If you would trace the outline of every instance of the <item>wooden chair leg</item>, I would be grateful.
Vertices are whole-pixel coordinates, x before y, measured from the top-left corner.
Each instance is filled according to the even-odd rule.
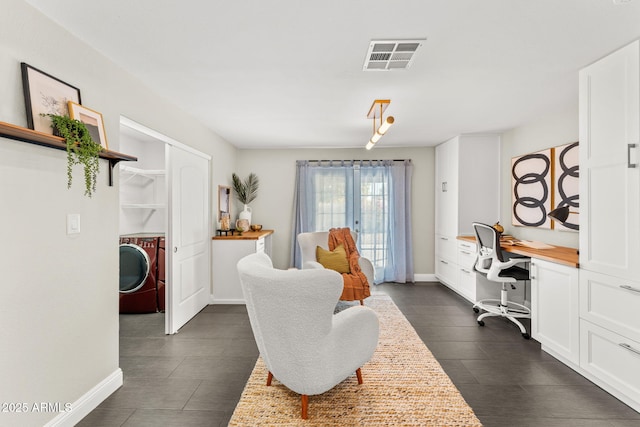
[[[301,417],[306,420],[307,418],[308,420],[308,395],[303,394],[302,396],[301,394],[302,413]]]
[[[272,373],[269,370],[268,374],[266,386],[267,384],[267,386],[271,386],[272,381],[273,377]]]
[[[364,305],[364,303],[362,299],[360,300],[358,301],[360,301],[360,305]]]
[[[358,382],[358,384],[363,384],[363,380],[361,370],[359,367],[356,371],[357,378]]]

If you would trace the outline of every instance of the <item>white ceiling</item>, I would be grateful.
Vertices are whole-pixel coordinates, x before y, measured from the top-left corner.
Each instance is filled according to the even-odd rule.
[[[374,98],[388,98],[392,101],[386,113],[395,117],[395,124],[378,144],[387,147],[434,145],[458,134],[506,130],[577,105],[577,70],[640,36],[640,0],[593,0],[332,0],[316,1],[292,0],[116,0],[98,1],[76,0],[26,0],[132,74],[158,93],[165,96],[234,145],[241,148],[327,147],[363,147],[371,135],[373,122],[365,117]],[[362,72],[362,66],[371,39],[426,39],[409,70]]]

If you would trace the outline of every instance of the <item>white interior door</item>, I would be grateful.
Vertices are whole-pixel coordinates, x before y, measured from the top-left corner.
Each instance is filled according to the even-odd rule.
[[[169,176],[169,237],[167,251],[169,259],[169,275],[171,279],[168,285],[166,327],[168,333],[174,333],[210,302],[210,244],[209,159],[190,151],[174,146],[168,146],[167,169]]]

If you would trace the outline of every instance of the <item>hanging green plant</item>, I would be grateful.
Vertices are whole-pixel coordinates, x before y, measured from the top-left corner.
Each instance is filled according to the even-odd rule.
[[[72,184],[73,166],[77,164],[84,166],[85,195],[91,198],[96,189],[97,175],[99,172],[99,155],[103,148],[101,145],[93,141],[85,124],[78,120],[69,117],[50,114],[46,114],[52,121],[52,127],[57,134],[65,139],[67,151],[67,171],[68,189]]]

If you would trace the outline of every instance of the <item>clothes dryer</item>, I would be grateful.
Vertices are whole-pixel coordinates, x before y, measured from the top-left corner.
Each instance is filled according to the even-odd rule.
[[[120,241],[120,313],[150,313],[158,311],[158,291],[157,284],[159,239],[163,236],[141,234],[121,236]]]

